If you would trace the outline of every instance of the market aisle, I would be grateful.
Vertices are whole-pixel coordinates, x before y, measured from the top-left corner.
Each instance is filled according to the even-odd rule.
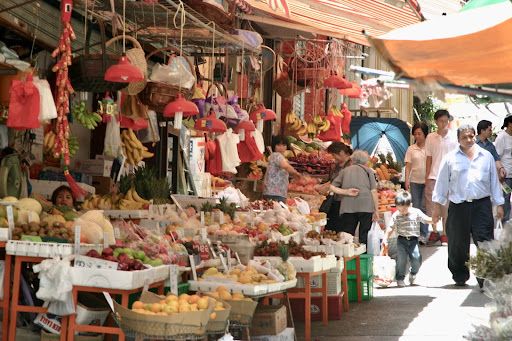
[[[350,312],[342,314],[342,319],[338,321],[330,321],[328,327],[322,326],[320,322],[314,322],[312,332],[313,340],[376,341],[415,341],[428,340],[445,341],[463,340],[462,336],[472,329],[473,324],[487,324],[489,317],[489,310],[483,306],[491,300],[479,291],[475,278],[471,277],[466,288],[454,288],[450,273],[447,267],[447,247],[438,247],[422,247],[422,253],[424,262],[416,281],[418,285],[413,287],[398,288],[394,285],[388,288],[374,288],[374,299],[368,302],[358,303],[351,303]],[[296,327],[299,337],[303,335],[303,325],[299,322]],[[472,244],[472,255],[476,252]]]

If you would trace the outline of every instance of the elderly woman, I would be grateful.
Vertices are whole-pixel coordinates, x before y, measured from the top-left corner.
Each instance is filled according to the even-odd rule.
[[[342,170],[332,183],[330,189],[334,194],[344,194],[347,189],[351,188],[355,188],[359,190],[358,195],[353,197],[345,196],[341,197],[340,208],[340,230],[355,235],[356,229],[359,223],[359,242],[367,244],[367,235],[373,222],[379,219],[377,207],[378,209],[377,185],[374,171],[366,166],[370,157],[367,152],[360,150],[356,150],[351,156],[352,164]]]

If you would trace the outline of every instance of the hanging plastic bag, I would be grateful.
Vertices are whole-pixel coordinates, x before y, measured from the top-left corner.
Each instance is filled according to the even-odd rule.
[[[373,261],[373,266],[374,282],[378,285],[382,287],[386,287],[390,285],[394,281],[396,272],[396,261],[390,258],[390,257],[386,255],[384,256],[374,256]]]
[[[192,89],[196,82],[196,80],[188,62],[185,57],[179,56],[173,56],[169,59],[169,63],[167,65],[158,63],[153,67],[151,75],[149,80],[165,83],[176,86],[180,86],[186,89]]]
[[[114,118],[110,120],[107,124],[106,128],[104,144],[104,149],[103,153],[105,156],[114,157],[114,158],[120,156],[122,153],[122,145],[120,133],[120,122],[115,115]]]
[[[57,112],[56,107],[52,93],[48,81],[44,79],[40,79],[36,76],[33,80],[34,85],[36,86],[39,92],[40,97],[40,101],[39,120],[41,122],[49,121],[49,120],[57,118]]]
[[[303,215],[307,215],[311,213],[310,207],[307,201],[303,200],[302,198],[296,197],[295,196],[294,200],[296,203],[297,210]]]
[[[158,125],[158,121],[156,112],[150,109],[147,114],[148,118],[148,127],[144,129],[137,131],[137,137],[141,143],[155,143],[160,141],[159,129]]]
[[[376,256],[380,254],[380,250],[381,240],[383,234],[382,230],[379,225],[378,222],[373,222],[370,231],[368,232],[367,243],[367,254]]]
[[[33,77],[30,73],[25,80],[13,80],[10,90],[10,96],[9,109],[7,121],[7,127],[20,130],[39,128],[40,124],[39,120],[40,104],[40,97],[39,92],[33,81]]]
[[[500,240],[503,230],[503,225],[501,219],[497,219],[494,230],[494,239],[496,240]]]

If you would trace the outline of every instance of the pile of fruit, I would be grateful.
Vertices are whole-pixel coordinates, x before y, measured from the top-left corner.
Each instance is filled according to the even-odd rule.
[[[252,301],[252,299],[243,295],[243,293],[236,292],[230,293],[227,288],[223,286],[218,286],[215,291],[206,293],[207,295],[217,299],[220,299],[228,301],[241,301],[243,300],[248,301]]]
[[[379,204],[378,209],[379,212],[384,212],[389,211],[395,206],[395,202],[396,192],[393,190],[386,189],[384,190],[379,190],[378,193],[378,200]]]
[[[284,244],[283,242],[272,242],[264,241],[256,247],[254,256],[269,257],[278,257],[282,254],[280,250]],[[304,244],[299,244],[292,239],[288,244],[288,252],[290,256],[301,257],[307,260],[315,256],[320,256],[325,257],[325,253],[321,252],[314,252],[305,250],[303,247]]]
[[[271,229],[280,233],[284,236],[287,236],[292,234],[297,231],[294,230],[294,229],[283,224],[273,224],[269,227],[271,227]]]
[[[250,205],[253,210],[269,210],[273,209],[274,205],[274,202],[275,201],[262,199],[263,200],[256,200],[251,202]]]
[[[287,136],[286,138],[289,144],[297,151],[299,151],[299,154],[303,154],[307,155],[310,153],[317,153],[323,149],[321,143],[313,141],[312,139],[308,137],[300,136],[298,139],[293,136]],[[287,157],[290,157],[294,155],[293,153],[288,153]]]
[[[214,320],[216,317],[215,311],[220,311],[225,310],[223,303],[210,297],[195,295],[182,294],[178,296],[170,294],[158,303],[146,303],[139,301],[135,301],[132,306],[132,311],[142,314],[151,315],[158,315],[167,316],[181,313],[201,311],[207,310],[211,300],[215,302],[214,312],[210,313],[210,319]]]
[[[266,274],[260,273],[254,268],[248,265],[245,269],[235,268],[231,270],[226,274],[220,272],[214,267],[207,269],[203,274],[201,278],[203,279],[216,280],[220,279],[229,280],[243,284],[269,284],[277,282],[275,279],[269,278]]]
[[[253,180],[259,180],[263,178],[263,172],[256,162],[251,162],[249,166],[250,170],[250,172],[247,178]]]
[[[74,234],[73,230],[68,228],[63,224],[57,222],[52,224],[53,225],[48,225],[47,222],[38,223],[34,222],[30,222],[30,223],[17,226],[13,229],[12,240],[21,240],[23,235],[24,236],[41,237],[41,241],[57,241],[61,240],[66,242],[73,243],[74,239]]]
[[[394,178],[400,177],[400,174],[402,170],[402,166],[398,162],[394,161],[393,157],[390,152],[386,155],[380,154],[371,158],[371,162],[373,163],[373,167],[379,180],[388,181]]]
[[[288,190],[291,192],[305,193],[306,194],[317,195],[319,194],[315,188],[315,186],[319,184],[318,180],[314,178],[306,176],[303,177],[288,184]]]
[[[121,136],[123,153],[127,158],[126,162],[130,165],[135,166],[139,164],[143,159],[150,158],[155,155],[147,150],[149,149],[143,145],[138,139],[132,129],[126,129],[122,131]]]
[[[96,128],[98,124],[102,122],[102,116],[95,112],[89,112],[86,106],[86,102],[82,100],[82,101],[76,103],[72,106],[71,111],[73,115],[73,118],[83,125],[86,129],[92,130]]]
[[[330,174],[332,167],[335,162],[333,158],[329,154],[325,153],[314,153],[312,154],[301,154],[297,156],[289,158],[289,162],[298,172],[312,174],[310,175],[326,176]]]
[[[163,265],[162,259],[158,258],[153,259],[148,257],[143,250],[136,250],[129,248],[123,248],[115,246],[111,246],[102,250],[101,254],[95,250],[89,250],[86,256],[110,261],[119,263],[118,270],[127,271],[141,270],[145,268],[145,264],[154,267]]]
[[[84,201],[82,205],[82,209],[87,210],[93,209],[110,210],[120,209],[121,210],[134,210],[147,209],[150,203],[150,201],[143,199],[137,192],[134,188],[130,188],[125,195],[120,194],[114,195],[94,195]]]

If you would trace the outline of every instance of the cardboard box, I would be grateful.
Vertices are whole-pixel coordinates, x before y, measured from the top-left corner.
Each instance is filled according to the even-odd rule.
[[[253,336],[251,334],[251,340],[256,341],[294,341],[295,339],[295,332],[294,328],[287,328],[277,335]]]
[[[328,296],[335,296],[340,294],[342,290],[341,281],[341,272],[327,272],[327,292]],[[322,280],[322,276],[318,275],[311,278],[310,282],[312,288],[323,288]],[[301,277],[297,277],[297,288],[304,288],[305,286],[304,279]],[[321,296],[321,293],[313,293],[312,296]]]
[[[93,325],[102,326],[105,322],[110,312],[108,304],[102,294],[101,296],[87,293],[80,293],[78,297],[78,302],[76,310],[76,324],[85,325]]]
[[[75,335],[74,340],[75,341],[101,341],[105,338],[103,334],[99,334],[97,335]],[[60,340],[60,336],[59,334],[55,334],[49,333],[44,330],[41,330],[41,334],[40,341],[58,341]]]
[[[286,308],[284,305],[278,306],[273,306],[259,305],[256,310],[253,318],[250,332],[251,336],[266,335],[277,335],[283,331],[287,326],[287,317]]]
[[[98,157],[97,159],[93,159],[78,161],[76,161],[75,166],[75,170],[82,173],[95,176],[110,177],[111,172],[112,168],[113,162],[112,160],[103,159]]]
[[[93,176],[92,179],[92,185],[95,189],[97,194],[103,195],[104,194],[109,194],[111,191],[111,189],[114,184],[113,180],[109,177],[99,176]]]
[[[343,307],[343,294],[335,296],[328,296],[328,320],[340,320],[342,315]],[[304,321],[305,315],[304,307],[305,309],[304,299],[291,299],[290,303],[294,320],[297,321]],[[311,300],[311,321],[322,321],[322,306],[321,297],[313,297]]]

